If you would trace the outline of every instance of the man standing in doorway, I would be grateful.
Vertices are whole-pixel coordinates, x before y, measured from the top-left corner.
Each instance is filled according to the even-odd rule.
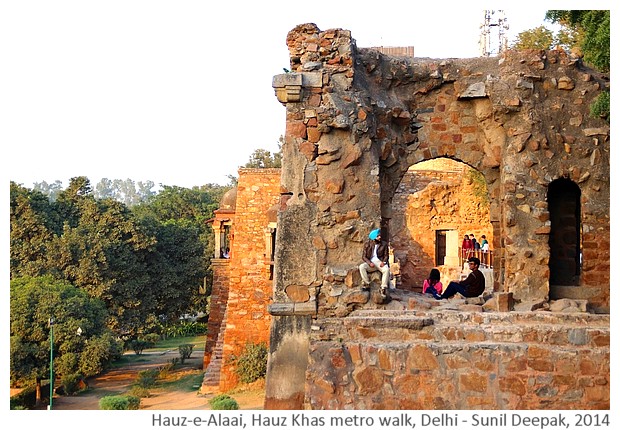
[[[368,276],[368,272],[373,272],[377,270],[381,271],[382,275],[381,284],[381,291],[383,295],[387,291],[390,274],[388,262],[389,256],[389,249],[387,241],[382,241],[380,229],[375,229],[369,233],[369,239],[364,246],[362,258],[364,262],[360,264],[359,269],[363,282],[362,289],[367,290],[370,288],[370,281]]]

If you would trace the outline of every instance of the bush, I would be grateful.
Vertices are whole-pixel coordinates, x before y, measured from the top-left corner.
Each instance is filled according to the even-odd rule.
[[[112,396],[106,396],[101,398],[99,402],[99,408],[102,410],[135,410],[139,409],[140,403],[140,398],[135,396],[127,395],[116,395]]]
[[[55,358],[54,363],[54,367],[57,374],[62,375],[69,375],[77,373],[79,365],[79,354],[72,352],[65,352],[65,353]]]
[[[170,360],[168,360],[165,364],[158,367],[158,371],[160,379],[161,378],[166,378],[174,368],[177,364],[179,361],[179,357],[175,357]]]
[[[209,402],[213,410],[238,410],[239,406],[236,400],[229,396],[224,394],[220,394],[212,398]]]
[[[76,373],[72,373],[74,374],[63,375],[61,379],[61,383],[63,388],[66,395],[72,395],[76,393],[81,390],[82,380],[83,380],[82,375]]]
[[[186,359],[189,359],[192,353],[194,345],[192,344],[182,344],[178,346],[178,348],[180,355],[180,359],[182,365]]]
[[[131,395],[127,395],[126,397],[128,401],[128,409],[131,410],[139,410],[141,401],[139,397]]]
[[[146,398],[150,397],[151,394],[148,388],[145,388],[137,385],[133,385],[130,390],[129,393],[131,395],[140,398]]]
[[[136,385],[143,388],[150,388],[154,386],[157,380],[160,371],[153,369],[145,370],[139,372],[136,381]]]
[[[141,341],[142,339],[147,344],[146,348],[150,348],[156,345],[161,339],[160,335],[156,333],[149,333],[141,337]]]
[[[207,332],[207,324],[203,323],[196,322],[190,321],[182,321],[173,325],[169,325],[163,329],[163,333],[166,338],[185,337],[196,336],[204,334]]]
[[[267,364],[268,351],[265,343],[255,344],[247,343],[243,353],[236,361],[235,373],[239,376],[240,381],[243,383],[251,383],[265,376]]]
[[[590,112],[591,116],[604,119],[608,122],[610,121],[610,92],[606,91],[600,94],[592,103],[590,106]]]
[[[87,377],[93,376],[99,374],[107,368],[112,361],[120,357],[121,353],[117,342],[110,333],[106,333],[99,337],[89,339],[80,355],[78,372]]]
[[[136,355],[141,355],[144,349],[148,346],[146,341],[138,339],[133,339],[135,340],[131,340],[128,344],[128,347],[134,351]]]

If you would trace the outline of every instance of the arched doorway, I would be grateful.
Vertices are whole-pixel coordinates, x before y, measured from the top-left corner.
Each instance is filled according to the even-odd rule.
[[[550,276],[549,281],[550,285],[559,286],[574,286],[579,285],[582,261],[581,242],[581,207],[580,203],[581,191],[576,183],[568,179],[562,178],[549,183],[547,199],[550,215],[551,229],[549,239],[550,254],[549,263]]]
[[[390,240],[396,265],[394,268],[398,275],[397,284],[400,288],[421,292],[422,283],[432,268],[438,268],[442,275],[442,282],[459,278],[462,270],[461,246],[464,235],[474,235],[481,242],[483,234],[489,243],[493,243],[493,227],[490,221],[490,205],[487,184],[483,175],[477,170],[462,162],[446,157],[440,157],[420,162],[410,167],[402,177],[391,201]],[[492,249],[486,255],[489,263]],[[483,260],[481,251],[477,250],[479,258]]]

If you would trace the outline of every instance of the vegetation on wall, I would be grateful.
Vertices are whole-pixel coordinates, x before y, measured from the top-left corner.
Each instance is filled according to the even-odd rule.
[[[473,194],[476,200],[483,205],[488,206],[490,202],[489,199],[488,190],[486,180],[483,174],[479,171],[475,169],[468,169],[467,174],[468,181],[471,185]]]

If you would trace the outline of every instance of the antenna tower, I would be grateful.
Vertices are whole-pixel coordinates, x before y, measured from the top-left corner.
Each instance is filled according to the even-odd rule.
[[[481,56],[486,57],[503,53],[507,48],[507,39],[506,32],[509,28],[507,17],[505,15],[503,10],[484,10],[484,20],[480,27],[481,30],[479,43]]]

